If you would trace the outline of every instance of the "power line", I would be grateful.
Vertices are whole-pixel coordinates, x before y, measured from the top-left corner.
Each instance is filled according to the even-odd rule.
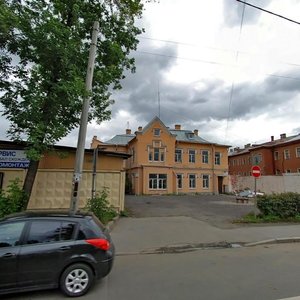
[[[253,53],[247,51],[243,51],[239,49],[238,50],[234,49],[230,49],[214,47],[205,45],[194,44],[192,43],[187,43],[179,41],[170,40],[153,38],[141,36],[138,38],[148,40],[161,42],[179,45],[181,45],[193,47],[197,47],[211,49],[216,51],[225,52],[236,53],[236,51],[243,55],[247,55],[252,56],[261,57],[263,58],[268,56],[264,55]],[[293,63],[289,62],[272,60],[272,62],[277,63],[288,65],[296,67],[300,67],[300,63]]]
[[[242,68],[242,67],[230,64],[227,64],[213,61],[209,61],[198,59],[189,58],[176,56],[177,55],[172,55],[157,53],[147,51],[143,51],[137,50],[135,52],[148,55],[163,57],[168,57],[168,58],[184,60],[188,61],[195,62],[210,64],[216,65],[227,66],[234,68]],[[289,76],[280,75],[265,73],[263,74],[266,75],[270,77],[275,77],[279,78],[290,79],[300,81],[300,78],[293,77]]]
[[[237,0],[235,1],[237,1],[244,4],[257,9],[265,12],[276,16],[284,19],[297,24],[300,25],[300,22],[298,22],[296,21],[279,14],[272,12],[262,8],[246,2],[245,1]]]

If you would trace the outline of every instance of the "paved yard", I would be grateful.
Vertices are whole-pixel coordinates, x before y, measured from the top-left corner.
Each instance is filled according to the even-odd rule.
[[[125,207],[130,213],[132,217],[140,218],[147,217],[159,217],[182,216],[191,217],[198,220],[203,221],[220,228],[231,228],[237,226],[231,223],[232,221],[239,218],[248,213],[254,211],[254,206],[252,202],[248,204],[242,203],[236,203],[235,196],[223,195],[185,195],[183,196],[126,196],[125,203]]]

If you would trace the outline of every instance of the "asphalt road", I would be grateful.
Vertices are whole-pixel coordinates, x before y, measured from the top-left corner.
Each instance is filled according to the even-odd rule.
[[[121,256],[117,257],[113,271],[108,277],[97,283],[87,295],[79,298],[85,300],[154,300],[181,300],[185,299],[194,300],[272,300],[300,296],[300,290],[299,282],[300,272],[299,263],[300,244],[280,244],[282,245],[262,246],[251,248],[241,248],[210,250],[201,250],[178,254],[138,255]],[[5,298],[11,300],[29,300],[42,299],[46,300],[65,299],[58,290],[13,295]]]
[[[248,213],[256,211],[253,202],[245,203],[236,203],[235,196],[223,195],[191,195],[177,196],[171,195],[173,196],[126,196],[125,207],[133,217],[137,218],[146,217],[160,217],[183,216],[191,217],[198,220],[204,221],[214,226],[222,228],[231,228],[237,226],[233,224],[233,220],[238,219]]]
[[[80,298],[86,300],[178,300],[186,299],[193,300],[274,300],[300,296],[300,286],[298,282],[300,277],[299,257],[300,249],[300,243],[279,244],[250,247],[244,247],[203,250],[187,249],[180,253],[160,251],[156,254],[146,254],[140,250],[169,245],[173,243],[188,243],[204,241],[208,242],[212,241],[217,242],[228,240],[232,242],[260,237],[267,238],[275,233],[275,236],[290,234],[294,237],[299,232],[298,225],[284,226],[257,226],[251,227],[232,224],[233,220],[255,209],[252,204],[237,204],[234,197],[222,195],[216,196],[206,196],[200,195],[177,197],[171,196],[139,197],[131,196],[126,198],[126,208],[132,213],[132,218],[125,218],[116,223],[112,231],[112,235],[117,247],[117,254],[114,267],[110,275],[98,282],[87,295]],[[11,295],[1,298],[12,300],[32,300],[41,299],[45,300],[66,299],[58,290],[52,290]]]

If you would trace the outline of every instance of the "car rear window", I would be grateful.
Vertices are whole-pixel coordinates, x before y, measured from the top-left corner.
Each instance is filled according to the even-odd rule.
[[[102,237],[104,236],[103,231],[104,228],[102,224],[97,224],[92,218],[85,223],[80,225],[77,239],[80,240],[97,238]]]

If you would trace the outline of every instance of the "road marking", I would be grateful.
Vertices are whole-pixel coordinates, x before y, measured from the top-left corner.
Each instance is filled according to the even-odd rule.
[[[300,296],[296,297],[288,298],[277,299],[280,300],[300,300]]]

